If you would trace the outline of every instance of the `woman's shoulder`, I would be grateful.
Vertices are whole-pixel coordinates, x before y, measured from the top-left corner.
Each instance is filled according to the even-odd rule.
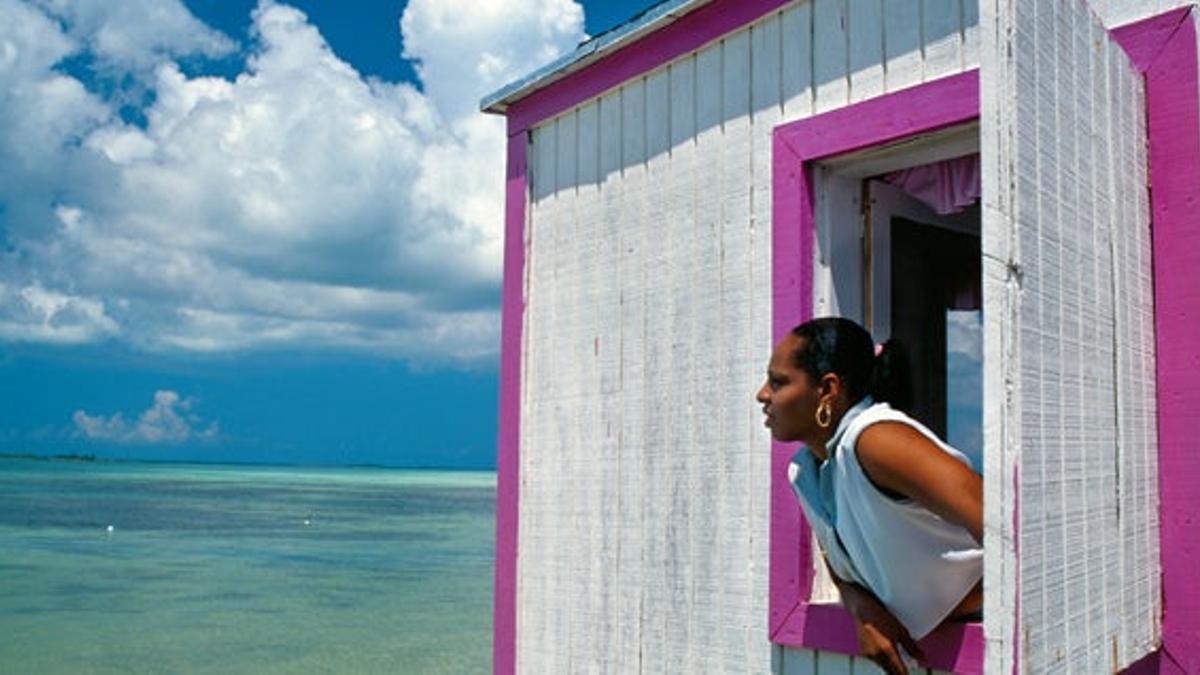
[[[925,425],[905,412],[894,408],[885,402],[876,402],[855,418],[847,431],[847,440],[856,455],[859,451],[859,442],[865,431],[873,426],[888,423],[906,426],[906,435],[915,432],[929,440],[935,447],[969,465],[969,461],[965,455],[942,439]],[[876,428],[876,433],[883,430]]]
[[[885,422],[893,422],[907,425],[929,434],[927,429],[916,420],[904,412],[894,408],[886,402],[873,402],[853,418],[847,428],[843,442],[848,445],[853,446],[857,444],[857,440],[864,430],[873,425]]]

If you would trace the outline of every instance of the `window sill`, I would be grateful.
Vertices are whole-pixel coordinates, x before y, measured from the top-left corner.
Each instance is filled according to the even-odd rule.
[[[790,619],[772,641],[790,647],[836,652],[851,655],[858,655],[857,636],[853,618],[840,604],[826,603],[800,604]],[[922,663],[926,667],[956,673],[974,674],[983,672],[984,640],[982,623],[946,623],[918,642],[927,657]]]

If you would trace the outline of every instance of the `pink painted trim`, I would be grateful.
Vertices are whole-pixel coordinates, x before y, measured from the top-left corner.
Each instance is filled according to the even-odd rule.
[[[1110,31],[1110,36],[1122,49],[1131,60],[1138,71],[1145,74],[1150,66],[1161,53],[1169,40],[1179,28],[1181,23],[1190,13],[1190,9],[1185,7],[1127,25],[1118,27]]]
[[[812,317],[814,238],[812,165],[818,159],[881,145],[977,119],[979,114],[979,78],[976,70],[906,89],[813,117],[776,127],[773,134],[772,217],[773,268],[772,335],[777,342],[797,323]],[[769,607],[769,638],[777,644],[857,654],[857,642],[852,620],[842,607],[807,603],[812,583],[810,535],[787,479],[787,468],[796,445],[772,442]],[[921,642],[932,666],[957,672],[981,672],[984,640],[978,624],[961,628],[943,628]]]
[[[506,113],[510,135],[529,128],[544,120],[715,40],[786,4],[791,0],[739,0],[734,2],[716,0],[637,40],[592,64],[545,87],[512,104]]]
[[[776,128],[775,136],[783,135],[794,153],[806,161],[842,154],[894,142],[919,133],[926,133],[975,119],[979,117],[978,70],[973,70],[874,98]]]
[[[1163,602],[1162,647],[1158,657],[1140,662],[1129,672],[1200,673],[1200,586],[1195,579],[1195,564],[1200,558],[1200,511],[1196,498],[1200,491],[1200,444],[1195,431],[1200,420],[1200,275],[1200,213],[1197,208],[1197,178],[1200,174],[1200,89],[1196,30],[1190,7],[1114,30],[1112,35],[1130,55],[1145,77],[1147,106],[1154,271],[1159,462],[1160,542]]]
[[[772,341],[777,342],[797,323],[812,316],[814,234],[811,221],[812,176],[802,157],[794,153],[786,140],[787,134],[776,128],[772,141],[772,187],[773,193],[772,216]],[[788,465],[796,447],[773,440],[772,447],[770,508],[771,514],[769,584],[769,630],[772,640],[787,625],[798,605],[798,599],[809,597],[811,585],[810,531],[805,521],[799,517],[798,506],[787,478]]]
[[[504,264],[502,298],[501,350],[497,460],[496,538],[495,549],[493,635],[493,672],[497,675],[510,675],[515,672],[517,559],[519,463],[520,373],[523,320],[524,235],[527,194],[527,140],[524,132],[509,137],[507,153]]]
[[[830,652],[857,654],[858,649],[855,625],[849,613],[839,605],[827,604],[808,604],[793,617],[773,639],[776,643]],[[920,642],[927,659],[925,665],[932,668],[966,675],[983,673],[985,643],[982,626],[978,623],[947,624]]]
[[[1162,653],[1161,649],[1153,652],[1140,659],[1121,671],[1121,675],[1157,675],[1161,672],[1163,667],[1161,661]]]

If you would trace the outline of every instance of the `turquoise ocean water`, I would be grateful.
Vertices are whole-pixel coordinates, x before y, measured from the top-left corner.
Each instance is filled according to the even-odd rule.
[[[159,673],[212,672],[257,673],[482,673],[490,671],[494,473],[48,461],[0,458],[0,673]]]

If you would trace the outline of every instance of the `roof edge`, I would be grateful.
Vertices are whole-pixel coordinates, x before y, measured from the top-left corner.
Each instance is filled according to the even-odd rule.
[[[579,44],[575,50],[483,97],[479,105],[482,112],[498,114],[504,114],[511,105],[533,93],[561,79],[590,65],[601,58],[665,26],[713,0],[665,0],[648,8],[624,23]]]

